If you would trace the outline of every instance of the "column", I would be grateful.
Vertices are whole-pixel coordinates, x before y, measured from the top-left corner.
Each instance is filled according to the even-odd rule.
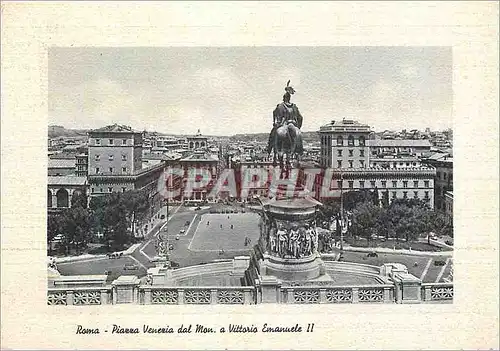
[[[178,291],[178,304],[184,304],[184,290],[183,288],[179,288]]]
[[[68,290],[67,293],[67,305],[74,305],[74,294],[73,290]]]
[[[57,208],[57,199],[56,192],[52,190],[50,190],[52,195],[52,208]]]
[[[213,304],[217,304],[217,289],[213,288],[211,290],[211,297],[210,304],[215,305]]]
[[[359,288],[355,287],[353,287],[352,290],[352,303],[358,303],[359,301],[359,296],[358,291],[359,293]]]
[[[72,204],[72,196],[73,198],[74,189],[69,189],[68,192],[68,207],[71,208]]]
[[[152,295],[151,291],[151,287],[145,287],[143,288],[144,294],[144,299],[143,304],[146,305],[150,305],[151,303],[151,295]]]
[[[327,303],[326,296],[326,288],[320,288],[319,291],[319,298],[320,304],[322,304]]]

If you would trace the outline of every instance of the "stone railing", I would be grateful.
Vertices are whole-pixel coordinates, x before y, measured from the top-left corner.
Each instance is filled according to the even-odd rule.
[[[434,303],[439,302],[452,302],[454,293],[453,283],[423,283],[421,286],[421,294],[422,292],[421,298],[422,302],[430,302]]]
[[[112,304],[112,286],[105,286],[103,287],[85,287],[63,288],[49,288],[47,293],[48,305],[99,305]]]
[[[48,288],[48,305],[99,305],[128,303],[149,305],[150,304],[178,305],[187,304],[237,304],[242,305],[268,303],[297,304],[373,303],[408,303],[443,303],[453,303],[453,283],[426,283],[414,285],[420,292],[420,296],[409,296],[404,289],[406,283],[386,284],[330,286],[327,282],[323,284],[299,285],[283,285],[278,281],[268,281],[256,282],[256,286],[231,287],[211,286],[201,287],[140,285],[137,279],[133,282],[128,280],[100,287],[70,287]]]
[[[156,286],[144,285],[139,287],[139,303],[148,305],[151,304],[168,304],[172,305],[185,304],[256,304],[256,296],[255,287],[251,286],[245,287],[187,287]]]
[[[314,287],[310,286],[293,286],[281,287],[281,291],[280,302],[290,304],[318,304],[341,303],[394,303],[394,285],[390,284],[374,284],[376,285],[354,286],[343,286],[333,287],[318,286]]]

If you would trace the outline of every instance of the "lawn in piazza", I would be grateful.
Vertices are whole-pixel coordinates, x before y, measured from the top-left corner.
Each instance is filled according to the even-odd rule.
[[[170,260],[184,267],[228,259],[238,256],[249,255],[259,236],[259,215],[239,206],[230,206],[217,204],[197,210],[193,207],[187,207],[181,206],[170,218],[167,224],[152,233],[132,255],[116,259],[103,258],[80,262],[58,265],[59,269],[63,275],[80,274],[102,274],[106,270],[111,270],[113,276],[122,274],[144,276],[147,268],[155,266],[148,260],[156,255],[154,235],[159,232],[162,236],[167,236],[169,244],[174,248],[168,252]],[[448,256],[410,255],[395,253],[381,253],[376,257],[367,257],[366,253],[361,252],[345,251],[343,255],[343,261],[380,266],[385,263],[400,263],[405,265],[410,273],[428,283],[441,281],[449,275],[450,263],[444,267],[434,265],[434,261],[446,261]],[[139,263],[139,269],[135,271],[124,271],[123,266],[127,264],[136,264]],[[233,210],[240,213],[209,213],[215,211]],[[250,245],[245,246],[245,237],[251,240]]]

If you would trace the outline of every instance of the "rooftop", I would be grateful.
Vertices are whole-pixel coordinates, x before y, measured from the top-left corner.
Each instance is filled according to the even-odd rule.
[[[339,121],[333,120],[328,124],[321,126],[319,132],[338,131],[351,131],[370,132],[370,126],[351,119],[343,119]]]
[[[373,147],[429,147],[429,149],[432,145],[429,140],[423,139],[416,140],[414,139],[376,139],[374,140],[368,140],[366,145]]]
[[[135,131],[129,126],[124,125],[120,125],[115,123],[116,124],[106,126],[101,128],[92,130],[90,131],[91,133],[96,132],[104,132],[123,133],[140,133]]]
[[[48,163],[48,168],[75,168],[76,166],[76,162],[75,158],[68,158],[70,159],[62,158],[49,158]]]
[[[86,185],[87,181],[87,177],[71,176],[48,176],[48,184],[49,186],[54,185],[82,185],[80,186]]]

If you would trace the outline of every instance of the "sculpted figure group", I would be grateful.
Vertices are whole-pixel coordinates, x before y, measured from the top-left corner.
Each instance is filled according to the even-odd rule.
[[[316,234],[313,226],[308,223],[292,223],[288,226],[282,223],[274,221],[267,227],[268,233],[268,251],[277,256],[283,258],[299,258],[308,256],[312,254],[316,251]]]

